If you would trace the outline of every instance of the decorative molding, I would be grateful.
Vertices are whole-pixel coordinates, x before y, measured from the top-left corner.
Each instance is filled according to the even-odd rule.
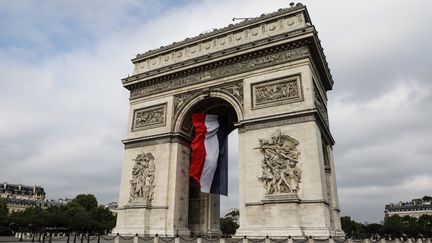
[[[183,76],[158,82],[150,82],[145,86],[132,89],[130,95],[130,99],[134,99],[179,88],[188,86],[220,78],[234,75],[280,64],[302,58],[308,57],[310,53],[307,46],[294,49],[286,49],[282,48],[273,50],[273,52],[268,50],[260,54],[253,55],[236,62],[231,62],[227,61],[213,67],[209,67],[209,69],[190,74],[186,74]]]
[[[290,203],[309,204],[324,204],[328,206],[329,206],[329,202],[326,200],[319,199],[315,200],[302,200],[296,197],[297,196],[292,196],[292,198],[288,198],[288,200],[265,200],[267,199],[257,202],[251,202],[245,203],[245,206],[261,206],[265,204],[278,203]],[[335,208],[335,210],[340,210],[337,208]]]
[[[298,102],[303,100],[303,96],[301,82],[301,78],[300,74],[294,76],[284,77],[269,81],[270,80],[264,81],[259,83],[251,84],[252,100],[252,109],[256,109],[285,104],[291,103]]]
[[[267,194],[266,199],[271,201],[278,200],[298,200],[297,196],[300,186],[302,174],[301,170],[298,165],[299,163],[299,157],[300,153],[297,148],[299,141],[287,135],[283,135],[279,129],[278,129],[272,134],[270,139],[259,139],[260,144],[258,148],[264,157],[262,161],[262,176],[257,178],[262,182]]]
[[[314,102],[317,109],[319,113],[323,118],[327,125],[329,124],[328,115],[326,106],[322,98],[321,97],[319,90],[314,85]]]
[[[153,136],[143,137],[132,139],[126,139],[122,141],[124,143],[125,149],[130,149],[142,147],[152,145],[154,145],[166,143],[179,143],[184,145],[189,146],[191,142],[191,139],[186,136],[179,134],[165,133],[167,134],[162,134],[158,136]]]
[[[249,120],[242,121],[239,127],[239,132],[242,133],[248,131],[266,128],[273,127],[277,127],[305,122],[316,121],[316,119],[313,113],[311,112],[307,112],[309,113],[299,114],[294,114],[289,116],[277,117],[270,117],[264,120],[257,120],[247,121]]]
[[[276,12],[262,15],[259,17],[251,19],[219,29],[216,29],[207,33],[203,33],[198,36],[186,39],[182,41],[173,43],[167,46],[163,46],[155,50],[150,50],[143,54],[138,54],[132,61],[135,65],[134,74],[141,73],[168,65],[173,63],[187,60],[196,57],[237,46],[246,42],[254,41],[271,36],[303,28],[307,26],[307,22],[310,22],[308,16],[303,12],[305,8],[300,3],[296,7],[292,8],[280,9]]]
[[[208,93],[209,93],[209,88],[205,88],[203,89],[199,89],[183,93],[175,95],[174,96],[174,114],[176,114],[190,101],[196,97],[203,94]]]
[[[133,117],[133,121],[132,130],[140,130],[149,129],[157,127],[162,127],[166,125],[166,116],[167,104],[165,103],[166,104],[161,104],[149,107],[134,110]]]
[[[243,86],[243,81],[241,80],[239,81],[235,81],[230,83],[226,83],[222,85],[218,86],[217,86],[211,90],[221,90],[228,93],[235,98],[242,108],[244,103]]]
[[[136,203],[144,205],[151,205],[151,201],[154,199],[155,175],[155,169],[154,156],[150,153],[140,153],[134,160],[135,164],[132,170],[132,179],[130,180],[131,186],[129,203]]]
[[[176,116],[178,112],[183,109],[184,106],[194,98],[203,94],[208,94],[213,91],[219,91],[227,93],[235,99],[243,107],[243,83],[241,79],[240,81],[236,81],[228,83],[225,83],[221,85],[217,85],[213,87],[195,90],[180,94],[174,95],[174,113]]]

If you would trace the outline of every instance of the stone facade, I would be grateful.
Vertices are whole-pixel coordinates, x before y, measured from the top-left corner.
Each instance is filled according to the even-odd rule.
[[[326,92],[332,89],[333,81],[315,29],[304,6],[298,5],[253,19],[139,55],[132,60],[135,66],[134,75],[122,80],[124,87],[130,90],[130,109],[128,134],[124,141],[125,149],[116,228],[113,232],[122,234],[159,235],[219,234],[219,196],[201,193],[189,179],[190,143],[193,137],[191,114],[201,112],[228,116],[233,129],[238,128],[239,137],[240,227],[236,233],[240,236],[262,237],[311,236],[321,237],[342,236],[332,150],[334,142],[328,125]]]

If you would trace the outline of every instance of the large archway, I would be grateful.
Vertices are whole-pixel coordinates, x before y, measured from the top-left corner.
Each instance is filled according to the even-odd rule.
[[[218,235],[221,233],[219,229],[220,207],[220,196],[201,192],[198,184],[190,178],[189,184],[188,215],[188,228],[193,235]],[[233,106],[226,100],[220,97],[206,97],[202,99],[192,100],[188,110],[181,121],[181,126],[182,133],[189,136],[191,140],[195,135],[191,120],[192,114],[201,113],[218,115],[226,118],[229,133],[235,130],[235,127],[238,122],[238,116]],[[232,149],[228,148],[228,153],[233,153]],[[238,146],[228,146],[231,147],[239,147]],[[212,95],[218,96],[217,93]]]

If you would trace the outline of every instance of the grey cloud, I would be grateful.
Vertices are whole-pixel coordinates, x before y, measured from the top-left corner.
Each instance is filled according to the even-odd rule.
[[[252,17],[288,6],[287,1],[268,1],[192,1],[172,7],[164,6],[158,1],[124,1],[107,6],[100,1],[42,2],[36,7],[33,2],[0,3],[0,13],[7,21],[0,23],[0,44],[11,40],[11,45],[0,45],[0,162],[2,166],[0,178],[14,183],[39,184],[45,187],[50,198],[71,197],[81,192],[95,193],[101,202],[117,201],[123,151],[121,140],[125,137],[128,111],[128,92],[121,87],[120,80],[133,70],[130,60],[135,54],[230,24],[232,17]],[[428,45],[432,42],[432,33],[426,24],[432,21],[429,13],[432,3],[421,1],[404,2],[386,1],[305,1],[313,22],[316,25],[336,83],[333,91],[329,93],[329,109],[332,132],[336,140],[335,159],[342,213],[361,221],[376,222],[382,220],[385,203],[419,197],[432,191],[430,175],[432,154],[428,145],[432,138],[430,109],[432,110],[430,77],[432,62]],[[235,163],[230,163],[232,196],[221,199],[223,208],[238,207],[237,168]],[[236,160],[237,153],[231,152],[230,161]],[[19,19],[24,13],[29,19]],[[74,24],[70,27],[66,20],[71,20]],[[50,39],[59,35],[61,39]],[[62,45],[72,47],[62,49]]]

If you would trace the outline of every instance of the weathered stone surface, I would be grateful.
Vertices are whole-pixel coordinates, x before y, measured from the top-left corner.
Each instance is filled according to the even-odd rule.
[[[291,9],[279,11],[264,17],[195,38],[137,56],[133,61],[135,65],[134,75],[122,80],[124,86],[131,91],[128,133],[124,141],[125,147],[117,223],[114,232],[124,234],[158,234],[162,235],[209,234],[219,234],[219,196],[200,193],[189,180],[190,144],[193,134],[190,117],[193,112],[204,112],[231,116],[231,127],[237,127],[239,134],[239,175],[240,227],[236,233],[240,236],[260,237],[315,236],[325,237],[342,235],[332,150],[333,140],[328,125],[326,92],[331,89],[333,83],[315,30],[310,21],[304,6],[297,6]]]

